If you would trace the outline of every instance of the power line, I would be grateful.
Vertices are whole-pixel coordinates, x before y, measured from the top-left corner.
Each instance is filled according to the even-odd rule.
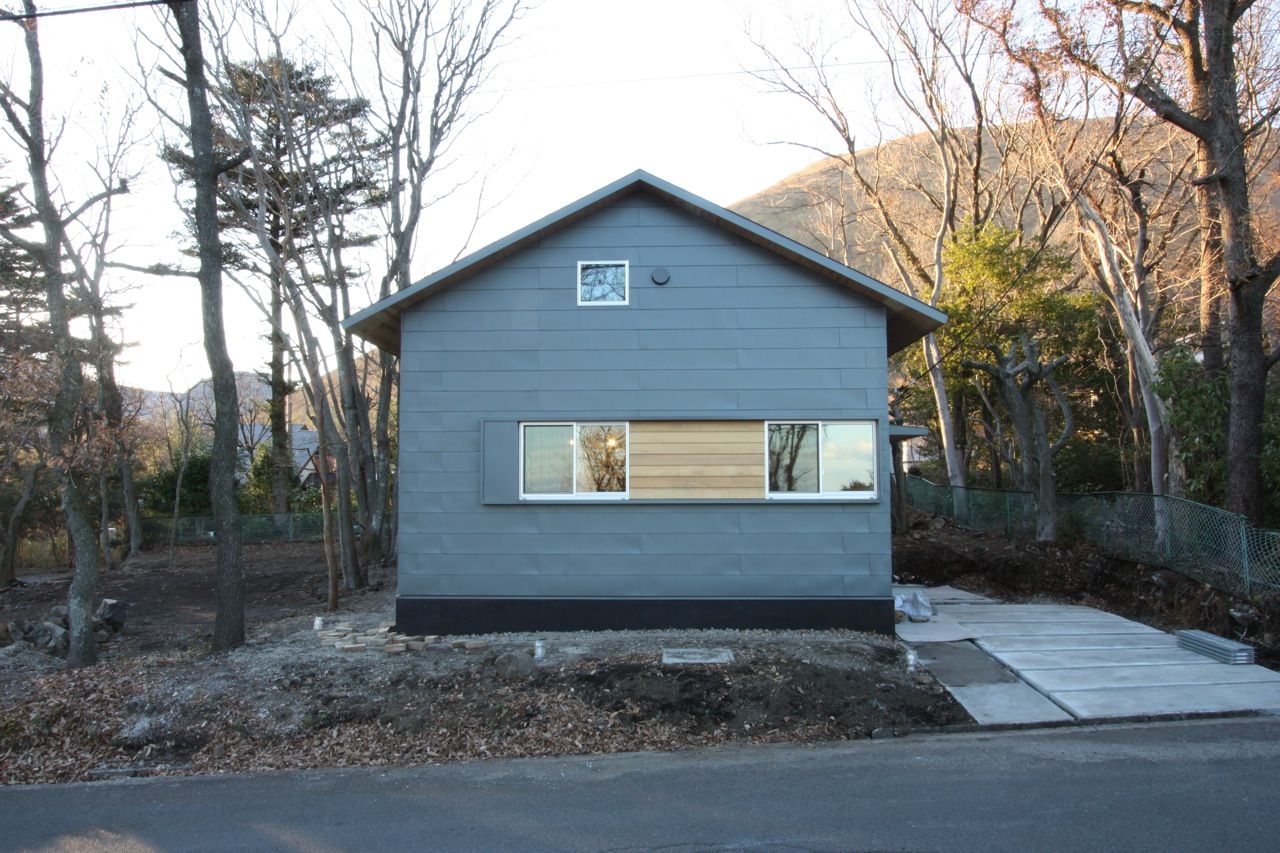
[[[31,13],[22,13],[0,12],[0,22],[20,22],[46,18],[104,11],[110,11],[163,5],[167,5],[171,2],[190,2],[194,0],[133,0],[129,2],[62,9],[39,10]]]

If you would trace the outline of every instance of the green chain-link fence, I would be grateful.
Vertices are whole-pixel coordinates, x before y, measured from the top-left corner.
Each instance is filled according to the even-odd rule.
[[[1280,607],[1280,530],[1259,529],[1242,516],[1184,499],[1141,494],[1108,492],[1059,495],[1059,529],[1062,536],[1094,542],[1103,552],[1119,558],[1172,569],[1228,593]],[[907,502],[916,509],[951,519],[960,527],[997,533],[1013,538],[1029,538],[1035,535],[1036,512],[1031,493],[939,485],[910,475],[906,490]]]
[[[241,537],[243,543],[307,542],[320,541],[322,537],[322,512],[281,514],[240,515]],[[213,517],[181,517],[176,520],[176,545],[213,544],[215,537],[215,526]],[[166,546],[175,528],[175,519],[162,517],[151,517],[143,519],[143,538],[148,547]]]

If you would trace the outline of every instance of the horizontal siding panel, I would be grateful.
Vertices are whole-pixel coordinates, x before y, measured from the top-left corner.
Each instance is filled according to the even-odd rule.
[[[598,365],[616,363],[629,370],[650,371],[663,371],[731,369],[738,365],[737,351],[718,349],[674,349],[670,350],[636,350],[623,355],[614,350],[591,350],[545,351],[538,353],[536,358],[531,358],[529,353],[523,353],[525,361],[544,371],[573,370],[581,369],[585,365]]]
[[[732,410],[738,408],[738,392],[730,389],[652,391],[651,390],[629,391],[624,394],[590,390],[578,391],[545,391],[539,393],[537,408],[530,407],[529,411],[597,412],[602,413],[621,410],[662,412],[711,410],[715,409]]]
[[[865,366],[866,350],[858,348],[824,348],[739,349],[737,355],[737,366],[743,370],[796,369],[857,369]]]
[[[445,552],[453,554],[519,554],[526,555],[549,554],[596,554],[603,555],[643,553],[640,535],[631,534],[580,533],[570,536],[510,533],[488,534],[457,533],[443,535],[443,545]]]
[[[605,557],[597,555],[540,555],[537,560],[540,573],[558,575],[595,575],[604,574],[642,576],[670,574],[683,575],[741,575],[740,557],[731,553],[713,553],[708,554],[685,554],[677,561],[651,555],[612,555]]]
[[[840,328],[830,325],[830,315],[825,322],[809,328],[708,330],[692,335],[686,330],[644,330],[638,333],[640,349],[696,348],[709,349],[737,349],[741,348],[762,349],[783,348],[787,349],[822,348],[840,348]]]
[[[847,386],[841,380],[841,371],[836,369],[795,369],[779,370],[753,370],[741,369],[717,371],[688,369],[661,373],[642,373],[639,378],[643,388],[699,389],[718,388],[763,389],[792,388],[799,384],[803,387],[837,389]],[[884,371],[879,371],[882,382],[885,377]]]
[[[737,534],[741,531],[740,516],[737,512],[719,511],[715,508],[694,512],[676,510],[669,508],[646,507],[632,503],[621,507],[592,506],[588,507],[556,507],[554,511],[541,511],[536,513],[538,531],[544,533],[571,534],[582,533],[650,533],[656,530],[675,532],[695,532]],[[521,506],[512,514],[529,518],[535,514]]]

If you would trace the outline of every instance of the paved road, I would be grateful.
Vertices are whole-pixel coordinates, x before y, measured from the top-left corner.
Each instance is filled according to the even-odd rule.
[[[0,848],[50,850],[653,850],[1197,850],[1274,850],[1280,848],[1280,719],[1270,718],[906,738],[830,746],[714,749],[682,753],[494,762],[418,769],[328,771],[0,789]]]

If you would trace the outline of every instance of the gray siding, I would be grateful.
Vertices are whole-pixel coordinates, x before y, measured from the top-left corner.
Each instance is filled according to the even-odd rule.
[[[642,194],[622,200],[407,310],[402,319],[399,588],[402,596],[884,597],[890,594],[885,311],[841,285],[822,279],[693,216]],[[873,503],[778,502],[520,503],[514,499],[517,472],[514,422],[525,419],[877,419],[880,424],[880,500]],[[630,306],[577,307],[574,279],[578,260],[630,260]],[[654,266],[667,266],[672,281],[658,288],[648,278]]]

